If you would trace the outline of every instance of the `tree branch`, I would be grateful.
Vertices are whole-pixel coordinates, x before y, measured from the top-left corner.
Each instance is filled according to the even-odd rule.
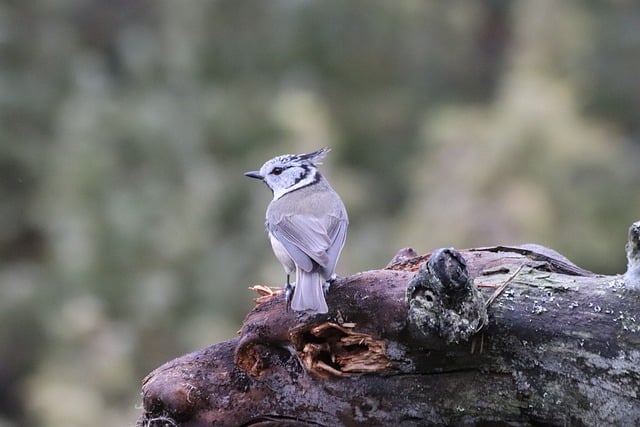
[[[285,310],[284,296],[278,293],[264,295],[245,319],[238,337],[175,359],[147,375],[142,386],[144,410],[138,424],[145,426],[176,425],[188,426],[211,425],[405,425],[505,423],[511,425],[549,424],[554,425],[640,425],[640,237],[640,222],[632,225],[627,250],[629,266],[626,276],[601,276],[581,269],[556,252],[537,245],[487,247],[459,252],[447,248],[420,257],[403,249],[386,268],[337,279],[328,294],[329,314],[310,315]]]

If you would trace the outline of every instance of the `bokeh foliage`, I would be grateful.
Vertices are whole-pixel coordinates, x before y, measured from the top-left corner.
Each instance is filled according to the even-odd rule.
[[[252,304],[249,284],[279,284],[284,277],[264,235],[263,218],[269,192],[241,175],[276,154],[333,147],[323,169],[348,206],[352,226],[338,271],[345,274],[383,266],[399,246],[412,246],[422,253],[440,247],[536,242],[555,248],[583,266],[604,274],[624,271],[624,246],[628,224],[640,218],[640,35],[638,2],[468,1],[314,1],[37,0],[2,2],[0,13],[0,426],[134,425],[141,377],[159,364],[178,355],[232,336]]]

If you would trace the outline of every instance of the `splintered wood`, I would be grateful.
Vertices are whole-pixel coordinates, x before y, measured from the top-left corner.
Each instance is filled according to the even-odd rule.
[[[248,289],[256,292],[260,295],[252,300],[258,305],[262,304],[270,300],[274,297],[282,293],[284,288],[280,287],[272,287],[261,285],[256,285],[248,288]]]
[[[342,376],[347,376],[351,373],[381,372],[391,368],[391,363],[386,352],[386,342],[367,334],[352,331],[355,325],[339,325],[335,323],[327,322],[314,327],[309,332],[311,337],[299,352],[299,356],[307,370],[323,376],[329,375]]]

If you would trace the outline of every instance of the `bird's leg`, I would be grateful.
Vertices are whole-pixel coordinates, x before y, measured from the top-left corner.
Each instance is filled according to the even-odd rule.
[[[287,312],[290,308],[291,301],[293,296],[294,288],[294,284],[293,286],[290,282],[290,276],[288,273],[287,276],[285,290],[286,308]]]

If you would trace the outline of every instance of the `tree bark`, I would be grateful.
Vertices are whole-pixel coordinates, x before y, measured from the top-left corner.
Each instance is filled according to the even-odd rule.
[[[640,425],[640,293],[636,273],[619,276],[596,275],[578,267],[556,252],[537,245],[488,247],[463,251],[444,249],[420,257],[402,250],[387,268],[357,274],[336,280],[326,297],[331,311],[323,316],[286,311],[283,294],[261,296],[258,305],[246,316],[238,337],[172,360],[150,373],[143,381],[143,411],[138,424],[143,426],[390,425],[414,426],[433,425]],[[630,272],[638,271],[640,223],[635,223],[627,247]]]

